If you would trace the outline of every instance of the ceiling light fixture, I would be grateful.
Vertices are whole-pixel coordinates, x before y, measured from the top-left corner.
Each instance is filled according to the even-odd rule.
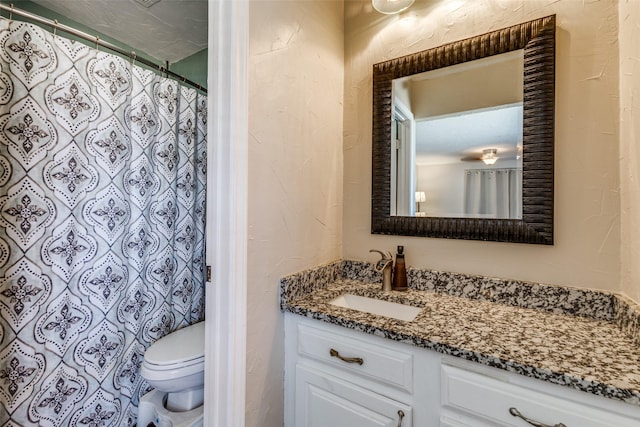
[[[394,14],[399,13],[407,9],[413,4],[415,0],[372,0],[372,4],[375,10],[381,13],[386,14]]]
[[[497,149],[493,148],[489,148],[491,149],[486,149],[482,150],[481,160],[487,165],[492,165],[496,163],[496,162],[499,158],[497,155]]]

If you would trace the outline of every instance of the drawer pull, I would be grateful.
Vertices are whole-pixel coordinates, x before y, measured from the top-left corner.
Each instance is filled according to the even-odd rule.
[[[405,415],[403,411],[402,410],[398,410],[398,422],[397,427],[401,427],[402,425],[403,419]]]
[[[356,363],[360,365],[362,365],[364,362],[362,358],[358,358],[346,357],[341,356],[338,351],[332,348],[330,350],[330,356],[335,357],[347,363]]]
[[[522,419],[529,424],[536,427],[567,427],[566,425],[562,423],[558,423],[552,426],[532,420],[522,415],[516,408],[512,407],[509,410],[510,414],[515,417],[518,417]]]

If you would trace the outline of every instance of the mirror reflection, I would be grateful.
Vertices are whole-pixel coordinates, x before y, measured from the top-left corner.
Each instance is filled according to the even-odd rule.
[[[392,80],[392,95],[391,198],[391,216],[522,219],[523,49]]]

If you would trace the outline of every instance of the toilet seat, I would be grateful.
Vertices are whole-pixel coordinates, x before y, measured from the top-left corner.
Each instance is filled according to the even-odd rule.
[[[185,365],[198,361],[204,358],[204,330],[205,322],[200,322],[171,333],[163,337],[151,345],[146,351],[144,355],[144,359],[148,364],[160,367],[174,365],[178,364]]]
[[[204,372],[204,321],[176,331],[160,339],[154,343],[146,350],[141,368],[143,377],[149,380],[163,380],[168,378],[181,377]]]
[[[181,368],[197,367],[196,365],[204,365],[204,356],[201,356],[188,361],[181,362],[177,363],[172,363],[158,364],[147,361],[143,361],[143,364],[147,365],[148,369],[151,369],[157,371],[163,371]]]
[[[183,377],[199,373],[203,375],[204,369],[204,361],[203,358],[198,361],[188,364],[155,365],[144,362],[141,367],[141,373],[144,378],[148,380],[155,381],[164,380],[168,378]]]

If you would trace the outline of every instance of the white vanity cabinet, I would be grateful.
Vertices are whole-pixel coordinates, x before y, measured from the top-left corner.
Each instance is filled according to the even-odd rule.
[[[417,347],[285,312],[285,427],[531,427],[640,427],[640,406],[630,404],[524,376]],[[522,416],[513,416],[514,410]]]
[[[285,427],[417,427],[438,424],[439,357],[437,353],[424,351],[416,347],[353,331],[349,329],[286,313],[285,318]]]

